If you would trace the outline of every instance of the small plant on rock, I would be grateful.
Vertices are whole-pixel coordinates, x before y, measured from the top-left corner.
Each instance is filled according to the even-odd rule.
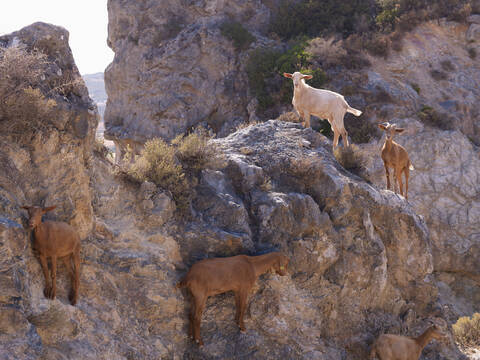
[[[334,150],[334,155],[338,163],[346,169],[354,174],[363,178],[368,181],[365,174],[366,170],[366,159],[362,155],[359,148],[356,145],[352,144],[348,148],[338,147]]]

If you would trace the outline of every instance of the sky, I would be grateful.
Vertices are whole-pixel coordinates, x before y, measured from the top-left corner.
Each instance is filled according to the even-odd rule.
[[[108,22],[107,7],[107,0],[2,0],[0,10],[0,35],[8,34],[38,21],[46,22],[66,28],[70,32],[69,41],[77,67],[82,75],[87,74],[102,72],[113,59],[113,52],[107,45],[107,26]]]

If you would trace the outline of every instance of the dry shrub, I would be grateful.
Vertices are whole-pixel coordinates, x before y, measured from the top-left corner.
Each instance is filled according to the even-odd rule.
[[[389,36],[381,34],[375,34],[370,37],[364,37],[364,46],[371,55],[382,57],[386,58],[389,54],[391,46],[391,41]]]
[[[176,147],[176,155],[186,172],[190,175],[197,175],[204,169],[214,169],[221,168],[224,162],[222,157],[214,143],[210,141],[214,136],[205,130],[199,127],[196,131],[185,136],[181,135],[177,136],[172,142]]]
[[[347,51],[344,49],[342,40],[336,40],[334,36],[326,39],[321,37],[318,37],[310,41],[306,49],[308,53],[312,54],[313,57],[325,67],[333,66],[340,62],[343,57],[347,55]]]
[[[170,144],[159,138],[152,139],[146,142],[140,154],[135,157],[130,165],[124,170],[120,170],[118,174],[130,181],[140,183],[147,181],[152,182],[161,188],[170,192],[179,210],[183,213],[189,209],[195,186],[199,183],[197,178],[202,169],[223,167],[223,158],[213,143],[208,141],[212,138],[205,130],[198,130],[186,136],[180,135]],[[126,155],[125,163],[129,162],[131,155]]]
[[[149,181],[154,183],[161,188],[170,191],[177,205],[181,209],[186,209],[189,204],[190,193],[191,191],[184,172],[175,155],[175,148],[169,145],[163,140],[159,138],[155,138],[146,142],[144,147],[140,155],[136,156],[133,162],[128,169],[127,172],[131,177],[139,182]]]
[[[301,122],[301,118],[293,111],[289,111],[291,112],[285,112],[279,115],[279,117],[277,118],[279,121],[288,122],[297,123]]]
[[[361,153],[360,149],[356,145],[352,144],[348,147],[337,147],[334,151],[334,155],[338,163],[347,170],[354,174],[363,178],[366,180],[366,160]]]
[[[41,90],[42,79],[48,65],[47,56],[37,51],[31,52],[27,52],[23,47],[12,47],[8,48],[0,48],[0,91],[0,127],[3,132],[7,132],[13,135],[21,136],[29,134],[33,131],[42,129],[48,124],[52,111],[56,104],[54,100],[47,99]]]
[[[465,348],[472,347],[480,346],[480,313],[475,313],[471,318],[467,317],[463,317],[459,318],[457,322],[452,325],[452,331],[456,342],[461,346]]]

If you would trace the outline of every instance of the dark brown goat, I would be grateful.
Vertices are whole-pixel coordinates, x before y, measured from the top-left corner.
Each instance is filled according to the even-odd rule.
[[[73,286],[69,298],[72,305],[75,305],[78,299],[80,268],[80,238],[75,229],[65,222],[47,221],[42,222],[42,215],[49,211],[53,210],[56,206],[44,208],[33,206],[23,206],[22,208],[27,210],[29,215],[29,229],[32,229],[34,234],[34,248],[38,253],[45,279],[44,295],[50,299],[54,299],[56,295],[56,282],[57,258],[62,258],[69,272]],[[51,284],[50,281],[47,258],[51,257]],[[74,265],[74,269],[72,269],[72,260]]]
[[[230,291],[234,291],[235,295],[236,311],[235,320],[242,331],[245,331],[244,316],[246,308],[248,295],[260,275],[271,270],[282,276],[287,275],[287,268],[289,260],[286,256],[278,252],[274,252],[265,255],[253,256],[240,255],[232,257],[206,259],[198,262],[193,265],[185,277],[177,284],[177,288],[187,287],[193,296],[192,306],[190,316],[190,328],[189,333],[199,345],[203,345],[200,335],[200,327],[201,317],[208,297]]]

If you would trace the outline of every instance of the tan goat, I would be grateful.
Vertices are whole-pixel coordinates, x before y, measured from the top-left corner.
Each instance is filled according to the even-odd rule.
[[[445,332],[435,325],[433,325],[426,329],[424,333],[417,337],[411,337],[389,334],[384,334],[380,335],[373,345],[371,350],[369,359],[372,360],[377,358],[381,360],[417,360],[419,359],[423,349],[432,339],[440,340],[444,340],[446,336]]]
[[[201,317],[208,297],[230,291],[234,291],[235,295],[236,311],[235,320],[242,331],[245,331],[244,316],[246,308],[248,295],[260,275],[271,270],[282,276],[286,275],[289,259],[281,253],[277,252],[273,252],[265,255],[253,256],[240,255],[232,257],[222,258],[215,258],[202,260],[194,264],[186,275],[176,286],[178,288],[187,287],[192,295],[193,299],[190,317],[190,326],[189,333],[199,345],[203,345],[200,335],[200,327]]]
[[[29,229],[33,230],[34,236],[34,248],[38,253],[46,284],[45,283],[44,294],[48,299],[54,299],[56,295],[56,282],[57,258],[62,258],[70,275],[73,286],[69,298],[72,305],[76,304],[78,299],[80,268],[80,238],[75,229],[65,222],[47,221],[42,222],[42,215],[49,211],[53,210],[56,206],[44,208],[33,206],[23,206],[22,208],[27,210],[29,215]],[[51,258],[51,283],[50,279],[47,261],[48,256]],[[73,260],[74,269],[72,269],[72,262]]]
[[[362,111],[352,108],[346,101],[342,95],[332,91],[314,88],[305,83],[305,80],[311,79],[313,75],[305,75],[295,71],[293,74],[287,73],[283,73],[284,77],[293,79],[294,89],[292,103],[295,109],[305,121],[305,127],[310,127],[310,115],[316,116],[322,119],[327,119],[331,126],[334,134],[333,149],[337,147],[340,135],[341,135],[345,146],[349,147],[348,134],[344,126],[344,117],[347,111],[355,116],[360,116]]]
[[[386,132],[386,141],[382,148],[381,155],[385,168],[387,185],[387,189],[391,191],[391,186],[389,168],[394,168],[394,191],[397,192],[397,182],[399,187],[401,195],[408,199],[408,191],[409,171],[415,169],[411,163],[407,152],[404,147],[393,141],[394,135],[397,133],[402,133],[405,129],[396,127],[396,125],[386,122],[382,124],[378,124],[379,128]],[[403,192],[402,173],[405,173],[405,195]]]

